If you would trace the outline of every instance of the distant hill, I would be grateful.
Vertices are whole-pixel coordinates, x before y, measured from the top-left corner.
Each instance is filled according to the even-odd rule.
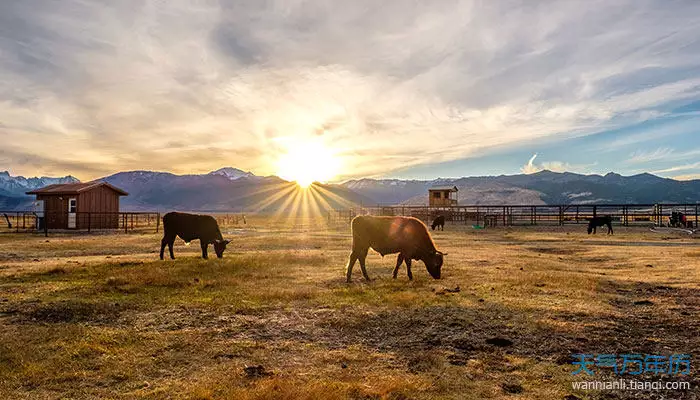
[[[395,204],[426,205],[428,188],[437,185],[454,185],[458,187],[460,204],[491,204],[495,205],[516,204],[541,205],[547,204],[676,203],[695,203],[700,201],[700,180],[678,181],[644,173],[627,177],[612,173],[603,176],[543,171],[533,174],[508,175],[426,180],[366,179],[351,180],[340,184],[316,184],[312,189],[321,208],[345,208],[355,205],[369,206]],[[179,175],[165,172],[139,171],[121,172],[101,179],[129,192],[129,196],[122,198],[122,209],[132,211],[165,211],[169,210],[196,211],[246,211],[273,212],[294,202],[298,192],[294,190],[294,184],[275,176],[260,176],[230,166],[205,174]],[[0,172],[0,210],[30,209],[32,197],[24,195],[26,191],[54,183],[78,182],[74,177],[51,178],[47,177],[35,178],[12,177],[6,172]]]
[[[566,172],[560,173],[545,170],[534,174],[509,175],[429,180],[364,179],[345,181],[342,185],[381,204],[399,204],[422,205],[428,202],[427,192],[429,187],[439,185],[454,185],[458,187],[460,204],[492,204],[496,205],[515,204],[536,205],[540,204],[643,203],[650,204],[663,202],[670,203],[695,203],[700,201],[700,180],[678,181],[646,173],[627,177],[612,173],[605,175],[584,175]]]

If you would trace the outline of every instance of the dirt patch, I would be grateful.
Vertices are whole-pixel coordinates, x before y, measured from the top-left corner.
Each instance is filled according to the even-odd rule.
[[[575,247],[568,248],[556,247],[529,247],[526,249],[532,252],[543,254],[562,255],[572,255],[582,253],[588,251],[588,249]]]
[[[607,256],[595,256],[591,257],[584,257],[580,259],[580,261],[589,263],[600,263],[609,262],[615,260],[615,258]]]
[[[117,303],[97,303],[77,301],[62,301],[48,304],[31,305],[25,310],[20,312],[21,316],[30,321],[44,323],[94,323],[98,324],[113,323],[119,320],[122,313],[126,307]]]

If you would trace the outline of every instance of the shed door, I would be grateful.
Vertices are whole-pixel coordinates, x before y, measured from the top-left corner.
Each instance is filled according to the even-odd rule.
[[[77,202],[77,198],[69,198],[68,203],[68,226],[66,226],[70,229],[75,229],[76,227]]]

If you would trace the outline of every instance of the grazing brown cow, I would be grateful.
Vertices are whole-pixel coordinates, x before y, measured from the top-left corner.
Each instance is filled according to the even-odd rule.
[[[222,258],[226,246],[230,241],[223,239],[216,220],[212,217],[207,215],[200,215],[176,212],[170,212],[164,215],[163,220],[164,236],[161,242],[160,259],[163,260],[165,246],[168,246],[171,259],[174,259],[173,247],[175,239],[178,236],[188,243],[196,239],[200,240],[203,259],[208,259],[207,249],[209,244],[213,244],[215,252],[218,258]]]
[[[440,279],[444,253],[437,250],[425,224],[421,221],[412,217],[387,217],[359,216],[354,218],[351,225],[353,238],[352,251],[347,268],[347,282],[351,281],[352,268],[358,259],[365,280],[370,280],[365,267],[365,260],[370,247],[382,255],[399,253],[396,266],[393,273],[395,279],[401,264],[405,261],[407,268],[407,273],[409,280],[413,279],[411,268],[411,260],[419,260],[423,261],[430,275],[436,279]]]

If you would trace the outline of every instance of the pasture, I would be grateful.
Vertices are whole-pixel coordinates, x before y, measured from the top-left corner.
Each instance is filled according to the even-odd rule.
[[[390,278],[397,256],[381,257],[371,250],[366,265],[373,282],[365,282],[356,266],[352,284],[346,284],[344,270],[350,251],[350,229],[288,229],[256,221],[241,229],[221,229],[231,242],[222,259],[201,260],[198,242],[186,247],[178,238],[175,248],[176,260],[158,261],[160,234],[58,235],[0,234],[0,398],[27,399],[59,398],[324,399],[480,399],[695,398],[700,382],[696,372],[682,379],[692,382],[691,392],[585,392],[572,390],[572,353],[700,354],[700,240],[696,237],[655,234],[639,228],[617,228],[615,236],[585,234],[585,226],[475,230],[447,225],[444,232],[431,232],[440,250],[447,252],[441,281],[431,279],[420,261],[413,264],[414,281],[409,282],[403,266],[396,281]]]

